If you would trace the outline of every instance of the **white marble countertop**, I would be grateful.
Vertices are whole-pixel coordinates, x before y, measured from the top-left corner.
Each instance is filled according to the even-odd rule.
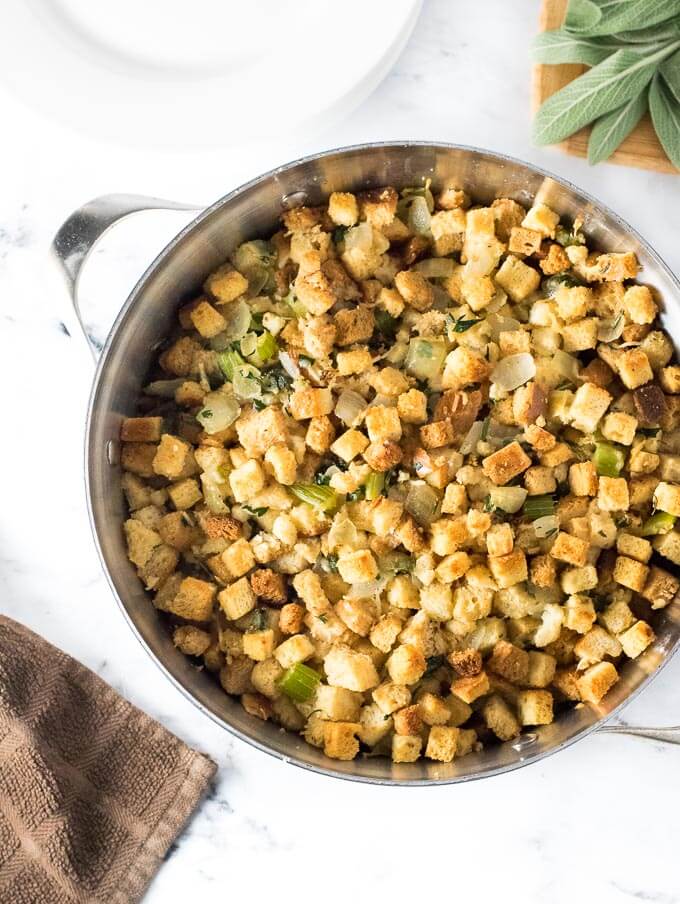
[[[680,902],[680,875],[677,864],[680,748],[617,736],[592,736],[557,756],[520,771],[468,785],[421,789],[379,788],[324,779],[283,764],[239,742],[203,716],[168,683],[131,634],[109,591],[91,540],[83,489],[82,432],[92,368],[76,339],[68,337],[60,326],[65,296],[46,255],[50,238],[65,216],[86,199],[115,190],[207,203],[264,169],[314,150],[362,141],[401,138],[438,139],[488,147],[543,165],[601,198],[642,232],[676,271],[680,271],[680,181],[674,177],[603,165],[591,170],[585,162],[530,146],[528,43],[537,23],[538,3],[527,0],[428,0],[407,48],[387,80],[349,118],[318,135],[288,135],[259,146],[186,153],[141,150],[104,145],[42,119],[3,95],[3,164],[0,168],[0,364],[5,412],[1,452],[4,476],[0,522],[0,608],[87,664],[127,697],[191,744],[208,752],[219,764],[219,781],[155,880],[145,900],[155,904],[203,898],[233,900],[245,894],[286,904],[317,894],[326,904],[354,897],[398,901],[448,898],[560,904],[581,900],[615,904],[633,901]],[[84,281],[86,317],[101,338],[138,274],[186,217],[159,213],[137,217],[105,241]],[[680,724],[680,659],[676,658],[653,685],[625,711],[626,720],[640,724]]]

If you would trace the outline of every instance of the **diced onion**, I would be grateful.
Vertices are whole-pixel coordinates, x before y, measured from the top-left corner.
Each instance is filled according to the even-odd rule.
[[[461,443],[459,451],[464,455],[471,454],[475,452],[478,443],[481,438],[483,427],[483,421],[475,421]]]
[[[491,314],[486,319],[487,324],[491,327],[491,338],[494,342],[498,341],[499,337],[502,332],[515,331],[521,329],[521,325],[519,321],[513,318],[507,317],[497,314]]]
[[[352,427],[359,423],[362,416],[367,407],[366,400],[357,392],[350,390],[344,390],[339,397],[334,410],[335,415],[347,426]]]
[[[429,258],[418,262],[414,265],[413,269],[421,273],[425,278],[444,278],[452,275],[458,265],[452,258]]]
[[[414,197],[409,206],[408,219],[408,226],[416,235],[429,235],[431,227],[431,214],[426,199],[421,196]]]
[[[251,311],[250,307],[245,300],[241,299],[220,307],[220,312],[227,322],[225,330],[214,339],[220,339],[224,338],[226,344],[240,339],[245,336],[249,329],[251,321]]]
[[[348,251],[352,250],[369,251],[373,243],[373,231],[371,225],[367,222],[363,222],[358,225],[347,230],[344,237],[345,250]]]
[[[279,354],[279,361],[283,368],[289,376],[295,379],[301,376],[301,372],[297,364],[287,352],[281,351]]]
[[[405,369],[416,378],[423,380],[430,380],[439,374],[442,369],[446,355],[446,346],[442,340],[416,338],[410,341],[405,363]]]
[[[174,398],[176,391],[186,380],[186,378],[180,378],[176,379],[154,381],[148,384],[143,390],[144,394],[156,397],[169,398]]]
[[[245,400],[249,400],[261,397],[262,392],[262,388],[260,380],[261,375],[259,370],[253,366],[248,364],[237,366],[235,370],[232,382],[234,394],[238,399]]]
[[[579,362],[575,357],[559,349],[554,352],[553,361],[556,368],[560,373],[563,376],[571,382],[576,384],[579,373]]]
[[[439,499],[435,491],[427,484],[423,481],[412,481],[410,485],[408,494],[405,503],[405,508],[414,518],[420,524],[426,526],[433,522],[438,507]]]
[[[387,582],[387,578],[380,578],[374,581],[358,583],[351,585],[345,596],[351,599],[374,599],[378,603],[379,597]]]
[[[493,298],[486,308],[486,311],[490,314],[498,312],[507,302],[507,294],[498,287]]]
[[[559,518],[555,515],[550,515],[536,519],[533,523],[534,531],[537,537],[543,539],[549,537],[551,534],[559,529]]]
[[[614,318],[606,320],[601,320],[598,326],[597,335],[598,341],[609,343],[614,341],[620,338],[624,330],[624,318],[621,314]]]
[[[223,514],[228,513],[229,509],[225,503],[223,497],[221,490],[221,485],[212,480],[206,473],[200,475],[204,499],[210,511],[216,514]],[[225,492],[228,487],[224,486]]]
[[[343,546],[348,546],[353,548],[356,544],[358,539],[358,533],[354,524],[342,510],[334,518],[328,533],[328,548],[330,552],[334,552],[339,548]]]
[[[212,435],[228,428],[238,417],[240,413],[240,407],[236,398],[230,393],[219,390],[207,394],[204,398],[202,407],[196,416],[196,420],[200,423],[205,432]]]
[[[492,506],[510,514],[516,513],[521,508],[525,501],[528,494],[526,489],[522,487],[509,487],[494,487],[489,494],[491,507]]]
[[[495,366],[490,378],[502,391],[512,391],[532,379],[536,373],[536,365],[532,356],[527,353],[522,353],[504,357]]]

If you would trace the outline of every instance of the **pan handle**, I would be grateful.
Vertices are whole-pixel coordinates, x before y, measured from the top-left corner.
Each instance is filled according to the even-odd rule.
[[[52,242],[51,250],[65,277],[78,327],[82,332],[95,362],[98,357],[98,351],[84,325],[79,307],[78,290],[80,273],[95,245],[110,228],[121,220],[134,213],[156,209],[200,212],[201,207],[141,195],[111,194],[98,197],[86,203],[70,215],[57,231]],[[75,319],[70,315],[69,320]]]
[[[600,733],[604,733],[621,734],[644,738],[676,745],[680,745],[680,726],[658,727],[639,727],[623,724],[605,725],[596,730]]]

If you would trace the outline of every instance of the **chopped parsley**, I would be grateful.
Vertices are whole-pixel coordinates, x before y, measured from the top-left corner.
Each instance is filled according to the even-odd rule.
[[[206,419],[210,418],[214,415],[213,414],[212,410],[208,409],[203,409],[200,413],[200,417],[206,418]]]
[[[472,327],[482,322],[482,319],[465,319],[461,317],[453,321],[452,329],[454,333],[461,333],[465,332]]]
[[[269,507],[256,507],[254,508],[248,505],[244,504],[243,509],[247,511],[256,517],[261,517],[269,511]]]

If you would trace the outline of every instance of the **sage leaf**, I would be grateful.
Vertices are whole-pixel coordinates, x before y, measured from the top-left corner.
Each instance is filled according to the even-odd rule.
[[[571,63],[579,63],[591,66],[595,66],[621,47],[621,43],[599,39],[592,39],[582,38],[571,34],[561,29],[547,31],[535,36],[533,47],[533,58],[536,63],[552,64]]]
[[[602,16],[602,11],[593,0],[570,0],[567,10],[564,23],[566,28],[575,30],[588,31],[598,24]]]
[[[652,121],[659,140],[665,152],[672,163],[680,170],[680,110],[674,98],[661,77],[657,75],[652,83],[649,93],[649,104]]]
[[[680,50],[662,62],[659,70],[676,101],[680,104]]]
[[[635,30],[628,30],[620,32],[612,37],[627,43],[640,44],[658,43],[666,40],[679,38],[680,34],[680,23],[675,17],[650,27],[646,27]]]
[[[548,98],[539,109],[534,121],[533,136],[537,145],[553,144],[559,142],[599,117],[616,109],[640,93],[650,82],[660,62],[680,48],[680,40],[663,47],[646,57],[627,49],[619,50]]]
[[[648,91],[646,87],[640,94],[634,97],[617,109],[601,117],[595,122],[590,135],[588,145],[588,160],[590,164],[595,164],[607,159],[636,126],[648,108]]]
[[[595,25],[584,28],[580,27],[571,29],[589,37],[642,28],[648,28],[680,14],[680,0],[606,0],[598,3],[601,13],[601,17]]]

